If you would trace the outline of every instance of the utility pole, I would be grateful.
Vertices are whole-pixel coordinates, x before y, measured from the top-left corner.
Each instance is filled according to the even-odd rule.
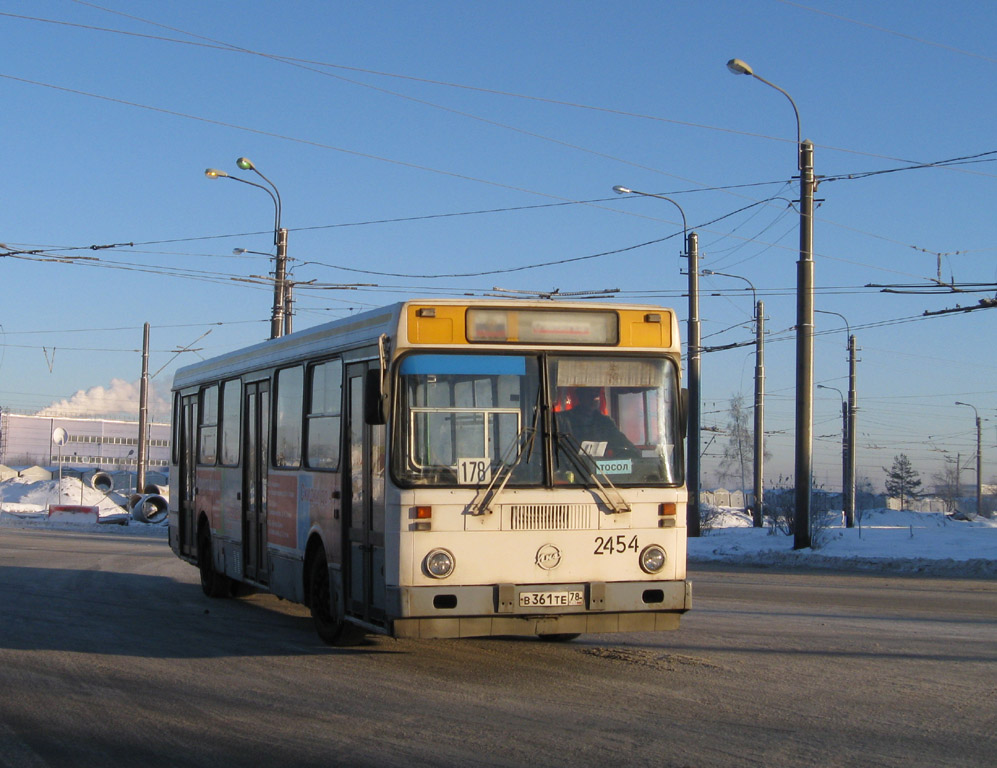
[[[794,549],[810,548],[812,544],[811,517],[812,485],[812,464],[814,307],[813,212],[815,178],[812,142],[805,140],[800,143],[800,256],[797,267],[797,325],[796,420],[795,491]]]
[[[790,101],[796,117],[798,166],[800,174],[800,245],[797,266],[796,379],[796,403],[794,549],[809,548],[812,544],[811,517],[812,485],[813,404],[814,302],[813,219],[813,209],[816,178],[814,172],[813,143],[802,139],[800,115],[795,102],[787,91],[755,73],[746,62],[736,58],[728,61],[727,68],[734,74],[751,76],[781,93]]]
[[[687,234],[687,242],[689,293],[689,336],[687,344],[689,362],[688,373],[689,405],[687,449],[689,454],[687,460],[688,473],[687,484],[688,497],[687,506],[687,535],[691,537],[701,536],[700,496],[701,474],[700,441],[701,427],[701,331],[699,309],[699,292],[698,235],[694,232]]]
[[[755,502],[753,510],[753,527],[762,528],[764,519],[764,490],[763,486],[764,468],[764,350],[764,303],[757,300],[755,322],[756,330],[755,400],[754,405],[754,474],[753,483],[755,491]]]
[[[150,324],[145,322],[143,332],[143,344],[140,389],[139,419],[137,451],[136,493],[144,494],[146,459],[148,411],[148,397],[149,379],[148,368],[150,329]]]
[[[674,200],[664,195],[643,192],[616,184],[612,189],[616,194],[637,195],[665,200],[675,206],[681,214],[688,266],[689,306],[687,351],[688,355],[687,373],[689,408],[687,428],[687,537],[699,537],[701,532],[700,515],[700,484],[701,466],[700,457],[701,407],[701,339],[699,306],[698,234],[688,231],[687,220],[682,206]]]
[[[274,288],[274,298],[271,322],[271,338],[277,338],[285,334],[285,291],[287,252],[287,242],[288,230],[280,227],[276,232],[276,258]]]
[[[856,425],[857,403],[856,376],[856,344],[854,335],[849,335],[848,345],[849,353],[849,379],[847,425],[847,436],[845,485],[843,491],[845,522],[846,528],[853,528],[855,523],[856,489]]]
[[[293,332],[293,315],[292,306],[293,304],[292,291],[294,284],[286,275],[286,264],[285,266],[284,297],[284,335],[288,335]]]
[[[975,406],[964,402],[956,401],[955,404],[972,408],[974,412],[977,439],[976,460],[976,515],[983,515],[982,500],[982,430],[981,419]]]

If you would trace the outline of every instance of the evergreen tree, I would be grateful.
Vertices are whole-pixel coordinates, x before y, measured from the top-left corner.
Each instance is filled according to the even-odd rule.
[[[900,454],[894,458],[893,466],[889,469],[883,467],[883,471],[888,475],[884,485],[888,496],[899,499],[901,510],[906,509],[908,502],[920,496],[921,481],[918,474],[905,454]]]

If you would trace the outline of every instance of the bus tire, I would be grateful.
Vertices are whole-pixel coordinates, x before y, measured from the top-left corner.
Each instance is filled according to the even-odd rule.
[[[338,616],[333,604],[333,600],[336,596],[332,594],[329,577],[329,571],[324,552],[320,550],[312,559],[309,571],[310,601],[310,611],[317,634],[326,644],[337,645],[343,635],[344,627],[344,620]]]
[[[206,527],[202,527],[198,537],[198,565],[202,590],[206,596],[213,598],[229,597],[231,593],[231,580],[226,576],[216,571],[213,565],[211,554],[210,534]]]
[[[568,642],[572,641],[580,636],[580,633],[555,633],[553,634],[542,634],[537,637],[542,641],[547,642]]]

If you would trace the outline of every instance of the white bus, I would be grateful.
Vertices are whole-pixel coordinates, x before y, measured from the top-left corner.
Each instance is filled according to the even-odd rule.
[[[686,579],[686,502],[678,324],[673,310],[650,306],[495,300],[429,300],[405,302],[321,325],[185,367],[175,374],[169,536],[174,553],[199,567],[204,593],[226,597],[241,583],[308,606],[321,639],[334,644],[350,630],[419,638],[518,635],[564,640],[586,633],[674,629],[691,605],[691,585]]]

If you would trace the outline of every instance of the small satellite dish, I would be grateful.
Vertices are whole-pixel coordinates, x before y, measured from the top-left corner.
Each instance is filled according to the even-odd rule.
[[[52,440],[55,445],[61,446],[65,444],[68,436],[66,430],[61,427],[56,427],[52,433]]]

